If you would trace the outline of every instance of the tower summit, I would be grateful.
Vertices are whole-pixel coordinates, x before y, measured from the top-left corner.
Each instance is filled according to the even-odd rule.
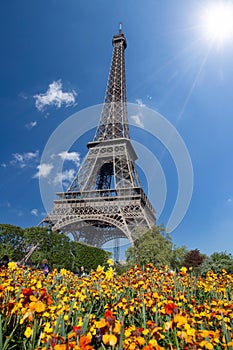
[[[105,243],[113,239],[128,238],[132,244],[141,232],[140,228],[151,228],[155,223],[155,212],[140,184],[135,163],[137,157],[130,141],[127,112],[126,97],[125,62],[124,52],[127,46],[126,40],[120,24],[119,33],[113,36],[112,42],[113,46],[113,53],[103,107],[98,126],[93,140],[87,144],[88,152],[77,173],[66,192],[57,193],[58,198],[54,202],[53,210],[48,215],[43,222],[51,226],[52,230],[62,232],[66,234],[73,234],[74,239],[92,245],[100,247]]]
[[[107,87],[105,95],[104,104],[98,127],[95,134],[94,141],[100,141],[118,138],[122,138],[121,137],[129,139],[129,134],[127,114],[126,99],[126,91],[125,68],[125,64],[124,51],[127,46],[126,40],[122,31],[122,25],[120,24],[119,34],[115,35],[112,40],[113,48],[114,46],[111,65],[108,80]]]

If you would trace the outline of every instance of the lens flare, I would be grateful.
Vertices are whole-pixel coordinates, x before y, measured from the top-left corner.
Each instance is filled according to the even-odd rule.
[[[210,5],[205,9],[203,16],[203,25],[208,39],[222,43],[228,40],[233,40],[233,2],[218,2]]]

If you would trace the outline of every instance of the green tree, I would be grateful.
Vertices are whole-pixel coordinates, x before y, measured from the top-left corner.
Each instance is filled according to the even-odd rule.
[[[8,224],[0,224],[0,258],[4,255],[8,255],[12,260],[17,261],[21,260],[25,253],[24,238],[24,232],[22,228]]]
[[[84,244],[79,242],[72,241],[68,237],[61,233],[54,232],[45,228],[39,227],[31,227],[24,230],[25,241],[29,251],[32,247],[36,245],[36,248],[32,254],[28,262],[40,267],[43,259],[47,259],[49,263],[50,267],[63,268],[76,271],[84,266],[86,270],[96,269],[97,266],[105,264],[111,254],[102,249]]]
[[[183,246],[179,247],[173,246],[171,262],[171,269],[174,270],[180,270],[181,267],[184,266],[184,259],[188,251],[186,246]]]
[[[71,249],[72,255],[74,259],[73,268],[75,270],[80,270],[81,266],[84,266],[85,270],[90,271],[91,269],[95,269],[100,265],[105,265],[107,261],[110,257],[111,255],[112,254],[100,248],[96,247],[90,246],[86,244],[79,242],[72,241],[70,244],[71,244]]]
[[[172,258],[172,248],[173,244],[170,235],[166,231],[165,227],[162,225],[160,226],[155,226],[151,229],[147,231],[134,242],[134,246],[130,247],[126,252],[127,261],[130,265],[134,264],[138,264],[143,265],[147,263],[152,263],[156,266],[163,266],[168,265],[170,266]]]
[[[226,252],[214,252],[211,256],[206,258],[201,267],[201,273],[204,274],[211,270],[215,273],[219,273],[224,269],[229,273],[233,273],[233,258],[231,254]]]
[[[31,227],[24,229],[24,232],[25,244],[29,253],[30,249],[36,246],[36,248],[33,252],[31,256],[29,257],[28,262],[39,266],[44,258],[46,258],[50,257],[50,252],[48,251],[49,237],[49,233],[50,233],[46,228],[37,226],[38,227]]]
[[[31,227],[26,229],[25,230],[25,240],[28,247],[28,251],[32,247],[36,245],[36,248],[32,254],[30,258],[29,262],[37,266],[41,265],[43,259],[47,259],[51,268],[54,267],[58,268],[62,267],[67,269],[71,269],[74,264],[74,258],[71,251],[71,242],[69,238],[63,234],[58,233],[51,230],[47,228],[39,227]]]

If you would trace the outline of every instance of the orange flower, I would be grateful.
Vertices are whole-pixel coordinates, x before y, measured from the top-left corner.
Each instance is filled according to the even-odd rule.
[[[58,344],[54,346],[54,350],[67,350],[68,348],[66,344]]]
[[[103,319],[100,319],[102,320],[96,322],[96,327],[99,328],[105,328],[103,327],[107,326],[107,322]]]
[[[145,341],[144,337],[139,336],[136,338],[136,341],[141,347],[144,343],[145,345]]]
[[[68,334],[68,339],[70,339],[76,337],[76,332],[71,332],[73,333]]]
[[[113,334],[104,334],[102,339],[103,339],[104,344],[109,344],[111,346],[115,346],[117,342],[117,337]]]
[[[44,311],[45,311],[45,304],[43,302],[39,301],[34,301],[30,303],[29,307],[31,311],[35,311],[39,313],[40,313]]]
[[[177,327],[179,328],[183,325],[187,323],[187,321],[186,317],[183,316],[179,314],[177,316],[176,314],[173,320],[175,324],[176,323],[177,323]]]
[[[91,338],[87,336],[81,336],[79,340],[79,345],[81,350],[93,350],[93,347],[90,345],[89,345],[91,341]]]

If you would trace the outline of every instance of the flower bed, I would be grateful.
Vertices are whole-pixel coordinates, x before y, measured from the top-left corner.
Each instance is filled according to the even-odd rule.
[[[85,349],[141,349],[145,350],[154,349],[185,349],[189,350],[206,349],[232,349],[233,341],[232,323],[233,315],[233,302],[232,298],[233,282],[233,276],[228,274],[224,271],[218,276],[210,272],[204,277],[197,278],[183,268],[179,273],[171,272],[166,268],[158,269],[150,265],[146,265],[143,272],[137,265],[121,276],[117,276],[111,266],[107,269],[100,267],[88,277],[79,278],[69,271],[62,269],[59,274],[55,270],[45,277],[42,271],[19,268],[11,262],[9,268],[0,269],[0,349],[52,350]]]

